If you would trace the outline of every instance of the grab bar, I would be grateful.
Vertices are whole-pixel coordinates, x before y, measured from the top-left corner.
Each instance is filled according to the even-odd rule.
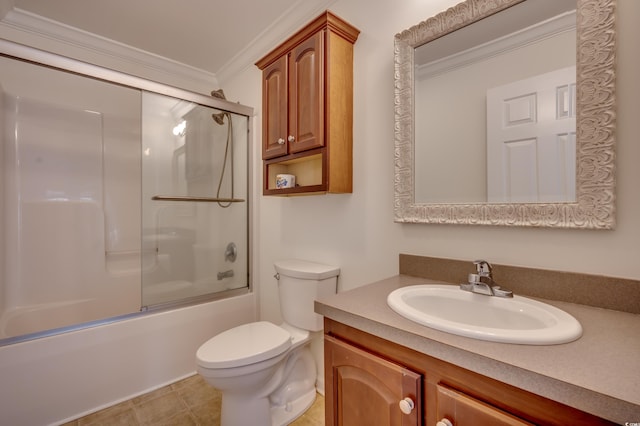
[[[207,202],[219,202],[232,203],[245,202],[245,199],[227,198],[199,197],[183,196],[169,196],[155,195],[157,196],[152,196],[151,200],[166,201],[184,201]]]

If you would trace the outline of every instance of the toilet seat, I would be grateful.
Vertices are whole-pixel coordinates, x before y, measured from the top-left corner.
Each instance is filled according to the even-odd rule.
[[[291,345],[291,334],[282,328],[270,322],[261,321],[242,325],[225,331],[208,340],[198,350],[196,355],[199,366],[212,369],[236,367],[257,363],[276,356],[286,351]]]

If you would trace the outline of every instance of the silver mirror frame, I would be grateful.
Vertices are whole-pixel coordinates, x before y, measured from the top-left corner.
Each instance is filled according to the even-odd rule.
[[[577,34],[577,75],[576,198],[576,202],[565,203],[459,204],[419,204],[415,203],[414,160],[414,49],[419,46],[523,1],[519,0],[467,0],[396,35],[394,72],[395,88],[395,149],[394,153],[395,173],[394,221],[401,223],[422,223],[594,229],[613,229],[615,225],[615,138],[616,116],[615,75],[615,16],[616,0],[577,0],[576,28]]]

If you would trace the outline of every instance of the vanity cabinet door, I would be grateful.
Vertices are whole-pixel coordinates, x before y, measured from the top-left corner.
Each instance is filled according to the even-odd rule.
[[[344,426],[359,425],[379,425],[400,426],[419,425],[422,414],[421,375],[397,364],[393,363],[328,336],[325,336],[326,394],[326,425]],[[400,410],[400,402],[406,398],[411,399],[406,401],[405,406],[415,404],[407,415]]]
[[[437,419],[448,419],[453,426],[532,426],[532,424],[490,405],[441,384],[437,384],[437,404],[436,408],[437,412]]]
[[[325,317],[325,396],[326,425],[373,425],[378,426],[398,424],[391,412],[396,408],[389,403],[384,411],[377,407],[369,408],[367,400],[361,404],[354,400],[360,391],[355,386],[339,388],[347,371],[346,366],[353,366],[352,371],[358,371],[357,376],[362,388],[373,388],[366,392],[384,394],[383,389],[400,387],[381,373],[386,369],[378,366],[390,365],[389,369],[393,371],[400,369],[413,377],[419,376],[421,384],[415,392],[407,391],[396,393],[395,398],[400,401],[407,395],[415,395],[417,415],[425,426],[434,426],[443,419],[449,420],[453,426],[513,425],[578,426],[614,425],[616,424],[560,403],[478,374],[335,321]],[[363,406],[368,415],[363,422],[358,421]],[[361,399],[374,398],[363,392]],[[352,422],[340,422],[341,418]],[[381,381],[385,386],[377,385]],[[351,409],[354,413],[346,414]]]

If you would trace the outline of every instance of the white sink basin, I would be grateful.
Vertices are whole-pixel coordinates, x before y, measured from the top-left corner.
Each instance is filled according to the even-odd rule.
[[[387,299],[388,305],[397,313],[410,320],[434,329],[472,338],[498,342],[537,345],[543,345],[567,343],[577,339],[582,335],[582,327],[574,317],[555,307],[541,302],[516,295],[512,298],[504,298],[477,294],[462,290],[458,286],[448,285],[415,285],[400,288],[391,292]]]

